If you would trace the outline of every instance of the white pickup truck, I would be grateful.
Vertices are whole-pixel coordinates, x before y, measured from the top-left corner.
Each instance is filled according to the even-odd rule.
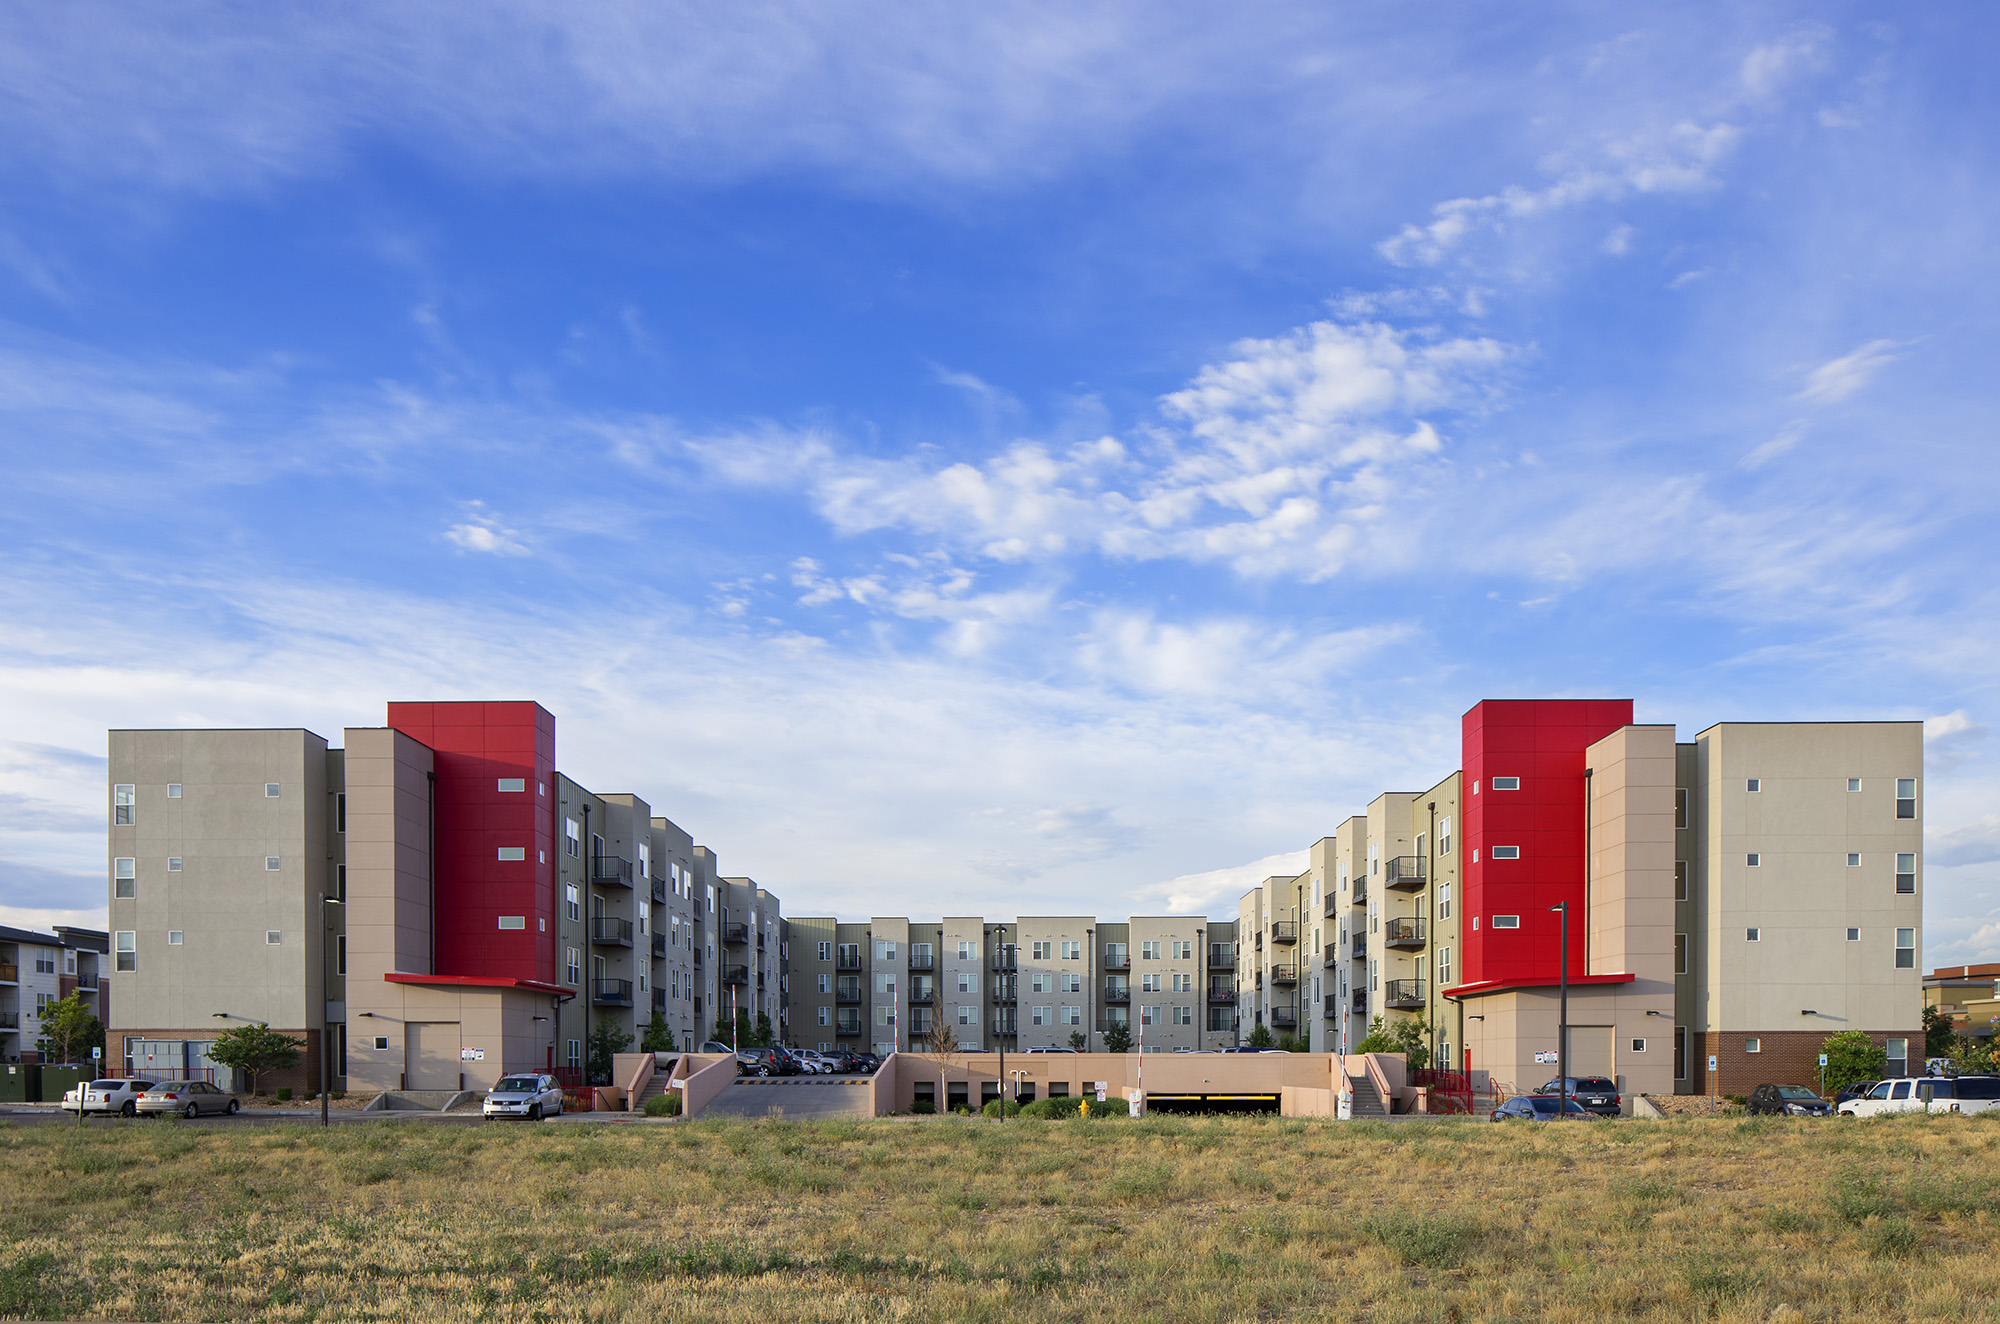
[[[1932,1077],[1902,1078],[1882,1081],[1864,1096],[1849,1100],[1838,1107],[1841,1116],[1862,1117],[1911,1112],[1976,1114],[2000,1105],[2000,1077],[1969,1076],[1960,1078]]]

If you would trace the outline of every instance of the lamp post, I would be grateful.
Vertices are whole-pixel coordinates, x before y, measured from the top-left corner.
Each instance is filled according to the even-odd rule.
[[[322,919],[322,997],[321,1072],[320,1109],[323,1130],[330,1126],[329,1109],[330,1071],[331,1055],[324,1004],[326,1000],[327,984],[325,931],[328,905],[338,906],[344,904],[339,898],[324,895],[320,896]]]
[[[1567,1045],[1567,900],[1549,908],[1560,913],[1559,987],[1559,1029],[1558,1052],[1559,1078],[1559,1119],[1567,1120],[1567,1104],[1569,1097],[1569,1087]]]

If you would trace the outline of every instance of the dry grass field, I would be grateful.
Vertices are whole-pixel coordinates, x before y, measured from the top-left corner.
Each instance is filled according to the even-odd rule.
[[[333,1128],[197,1129],[171,1121],[0,1129],[0,1316],[49,1319],[750,1320],[1266,1321],[1273,1320],[1993,1320],[2000,1311],[2000,1120],[1915,1117],[1856,1122],[1755,1120],[1491,1125],[1467,1122],[1396,1124],[1156,1117],[1140,1122],[983,1120],[470,1126],[382,1123]]]

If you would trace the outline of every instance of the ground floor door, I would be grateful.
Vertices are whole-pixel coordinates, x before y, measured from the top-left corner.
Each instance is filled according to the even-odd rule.
[[[461,1027],[458,1023],[407,1023],[406,1028],[405,1088],[412,1090],[458,1090],[460,1078]]]

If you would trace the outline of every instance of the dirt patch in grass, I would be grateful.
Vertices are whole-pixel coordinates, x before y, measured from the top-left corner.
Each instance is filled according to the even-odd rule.
[[[228,1130],[113,1121],[87,1129],[0,1127],[0,1317],[593,1321],[1161,1320],[1782,1319],[1983,1320],[2000,1291],[2000,1127],[1973,1119],[1909,1117],[1847,1123],[1778,1119],[1749,1131],[1733,1119],[1527,1127],[1464,1123],[1401,1127],[1238,1118],[1012,1123],[941,1117],[922,1124],[703,1121],[675,1129],[602,1126],[455,1128],[405,1122]]]

